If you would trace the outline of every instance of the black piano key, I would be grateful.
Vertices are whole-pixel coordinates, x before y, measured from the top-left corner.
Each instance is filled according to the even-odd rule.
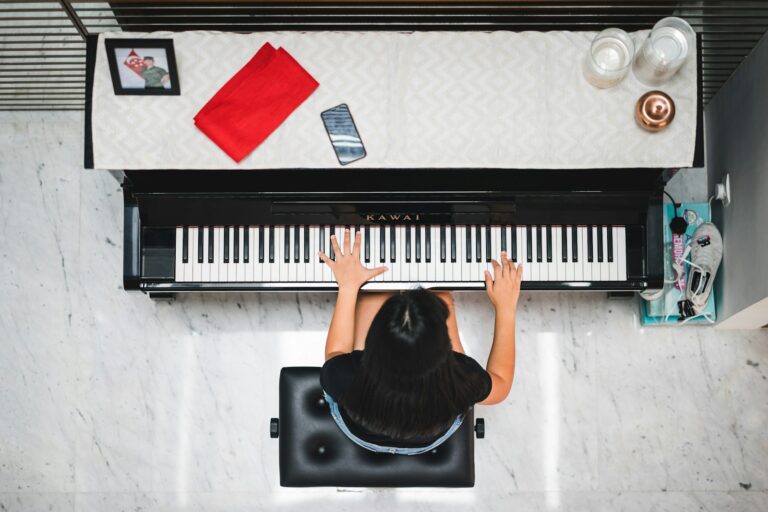
[[[189,244],[189,240],[188,227],[183,227],[182,248],[182,262],[186,264],[188,262],[189,250],[188,246]]]
[[[552,249],[553,245],[553,241],[552,239],[553,235],[551,226],[545,226],[546,233],[547,249],[547,262],[550,263],[553,261]]]
[[[265,246],[264,241],[265,233],[264,226],[259,226],[258,236],[259,240],[258,255],[258,259],[259,263],[264,263],[265,250],[264,252]]]
[[[396,238],[397,240],[396,226],[392,225],[390,228],[390,262],[396,262],[396,255],[397,249]]]
[[[485,246],[486,244],[485,255],[486,255],[485,259],[486,263],[491,261],[491,253],[492,245],[491,238],[492,240],[491,231],[491,226],[486,226],[486,233]]]
[[[562,262],[567,262],[567,227],[562,225],[561,230],[561,244],[562,258]]]
[[[404,228],[406,233],[405,246],[405,261],[409,263],[411,262],[411,234],[412,226],[405,226]]]
[[[198,229],[198,233],[197,262],[202,264],[204,260],[204,227],[199,225]]]
[[[249,263],[250,243],[250,230],[249,226],[243,226],[242,229],[244,230],[243,235],[244,246],[243,249],[243,263]]]
[[[466,226],[466,234],[465,238],[466,246],[466,262],[469,263],[472,261],[472,230],[471,226]]]
[[[214,263],[214,229],[212,226],[208,228],[208,263]]]
[[[300,252],[301,228],[297,224],[294,228],[293,247],[294,263],[299,263],[301,260]]]
[[[596,231],[597,229],[597,256],[598,262],[603,262],[603,233],[602,226],[597,226]]]
[[[321,252],[325,253],[325,227],[323,226],[319,226],[318,232],[319,242],[318,246],[319,248],[319,252]],[[318,258],[320,262],[323,262],[322,258]]]
[[[422,240],[421,233],[422,229],[421,226],[415,226],[415,262],[422,262]]]
[[[613,239],[612,226],[607,226],[607,262],[613,262],[614,255],[613,254]]]
[[[428,264],[431,262],[431,230],[430,226],[425,226],[425,260]]]
[[[502,226],[500,227],[501,231],[501,251],[507,251],[507,226]]]
[[[536,251],[537,251],[536,258],[536,262],[542,262],[542,242],[543,242],[542,238],[543,234],[541,226],[537,226],[536,229],[537,238]]]
[[[475,229],[475,262],[482,262],[482,235],[480,226],[476,226]]]
[[[330,259],[335,261],[335,254],[332,241],[330,241],[330,237],[331,237],[336,234],[335,233],[335,226],[330,226],[329,231],[329,246],[330,244],[329,251],[330,251],[329,255]]]
[[[386,240],[385,231],[386,228],[382,226],[378,231],[379,237],[379,247],[380,263],[386,263],[386,245],[385,238]]]
[[[370,226],[366,225],[364,228],[364,254],[365,262],[368,263],[370,262],[370,251],[371,247],[370,236]]]
[[[533,262],[533,249],[532,230],[529,224],[526,228],[526,246],[527,244],[526,251],[527,249],[526,258],[526,262]]]
[[[232,229],[233,243],[233,263],[239,263],[239,254],[240,246],[239,239],[240,241],[239,231],[239,227],[233,225]]]
[[[230,235],[229,230],[230,230],[229,226],[224,226],[223,246],[223,263],[229,263],[230,254],[229,247],[229,239]]]
[[[310,262],[310,226],[303,226],[304,253],[303,251],[304,264]]]
[[[594,257],[593,252],[593,226],[588,226],[587,228],[588,240],[587,238],[588,250],[588,262],[593,262]]]
[[[517,233],[516,226],[511,226],[511,245],[510,249],[511,257],[512,261],[517,262]]]
[[[572,228],[572,262],[576,263],[578,260],[579,249],[578,244],[578,226],[573,225]]]
[[[291,249],[291,237],[290,235],[291,227],[286,225],[283,229],[283,263],[290,263]]]
[[[447,242],[446,237],[446,226],[440,226],[440,259],[441,263],[446,263],[446,246]]]
[[[451,262],[454,263],[457,261],[457,233],[456,226],[450,226],[450,254]]]
[[[268,253],[269,263],[275,263],[275,230],[274,226],[269,226],[268,233],[269,243],[268,249]]]

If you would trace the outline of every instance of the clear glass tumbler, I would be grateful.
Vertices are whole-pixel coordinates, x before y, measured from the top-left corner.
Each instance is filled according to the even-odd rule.
[[[621,82],[627,73],[634,55],[634,44],[630,36],[623,30],[616,28],[609,28],[598,33],[593,40],[589,51],[584,60],[583,71],[586,78],[593,86],[600,88],[609,88]]]
[[[657,22],[641,47],[634,62],[633,71],[638,80],[650,86],[659,86],[671,79],[681,67],[695,47],[696,37],[695,32],[685,20],[675,17],[667,17]]]

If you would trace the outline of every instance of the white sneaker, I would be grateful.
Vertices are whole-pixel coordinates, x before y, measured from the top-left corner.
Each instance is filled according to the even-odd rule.
[[[693,305],[697,313],[705,307],[709,299],[716,274],[722,258],[723,247],[721,234],[715,225],[708,222],[700,225],[695,231],[692,237],[690,259],[691,265],[688,275],[686,290],[686,297]]]

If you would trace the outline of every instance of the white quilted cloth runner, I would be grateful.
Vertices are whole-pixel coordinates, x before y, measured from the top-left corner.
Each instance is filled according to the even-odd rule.
[[[589,85],[582,75],[581,64],[594,32],[428,32],[406,33],[376,32],[271,32],[239,34],[200,31],[180,33],[126,33],[100,34],[94,78],[92,124],[95,168],[107,169],[190,169],[327,168],[340,167],[320,118],[321,111],[347,102],[369,155],[350,166],[368,168],[558,168],[683,167],[692,165],[696,130],[696,58],[690,58],[673,80],[661,87],[676,101],[676,118],[667,130],[652,135],[636,126],[633,115],[636,100],[650,88],[637,81],[631,71],[620,85],[603,91]],[[194,125],[193,116],[267,41],[288,51],[321,85],[260,147],[237,165]],[[181,96],[114,96],[103,41],[105,37],[138,38],[174,38]],[[633,34],[638,48],[647,31]]]

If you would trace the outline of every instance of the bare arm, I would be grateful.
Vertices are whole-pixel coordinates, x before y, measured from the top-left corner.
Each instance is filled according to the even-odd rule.
[[[502,251],[501,264],[494,261],[494,278],[492,279],[490,273],[486,272],[486,288],[490,299],[494,306],[496,311],[493,343],[486,367],[492,381],[492,388],[488,397],[480,404],[489,405],[500,403],[508,396],[513,382],[515,366],[515,312],[520,290],[520,284],[522,277],[522,265],[516,265],[507,259],[506,253]]]
[[[330,259],[324,252],[317,253],[331,268],[339,287],[336,305],[327,337],[325,351],[325,361],[339,354],[350,353],[354,348],[355,312],[359,290],[362,285],[372,278],[386,271],[386,267],[371,269],[364,267],[360,261],[360,252],[361,232],[357,231],[354,243],[350,246],[350,230],[345,230],[343,245],[344,249],[343,254],[334,234],[331,238],[332,247],[336,256],[335,261]]]

